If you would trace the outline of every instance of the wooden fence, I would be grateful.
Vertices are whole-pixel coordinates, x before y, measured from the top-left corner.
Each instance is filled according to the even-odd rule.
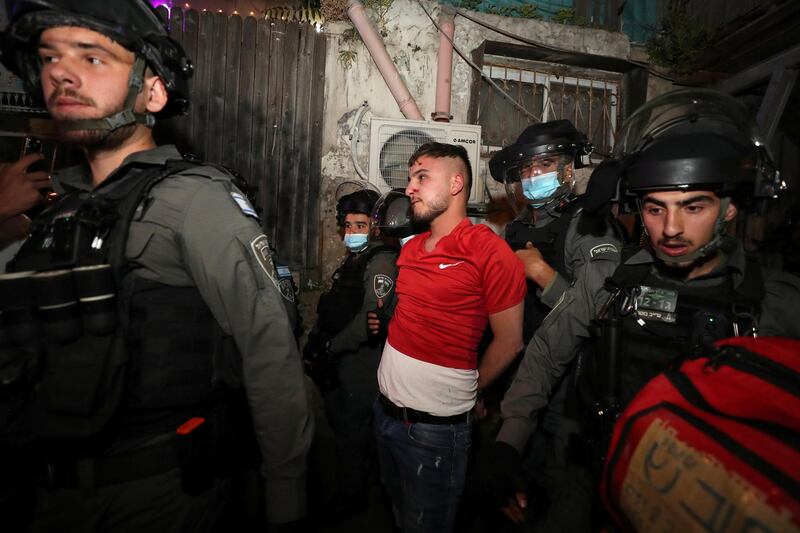
[[[169,19],[171,35],[182,44],[195,65],[191,88],[192,107],[188,116],[163,122],[158,133],[159,142],[174,142],[181,150],[191,152],[208,161],[223,164],[239,172],[257,192],[257,204],[265,231],[282,259],[305,277],[316,278],[319,259],[319,203],[322,119],[326,40],[312,25],[261,19],[175,8],[168,14],[160,8]]]

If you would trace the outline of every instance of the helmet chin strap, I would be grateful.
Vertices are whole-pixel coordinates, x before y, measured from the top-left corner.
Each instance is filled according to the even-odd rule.
[[[105,138],[119,128],[133,124],[140,123],[150,127],[155,126],[155,118],[150,112],[140,113],[133,112],[136,99],[144,84],[144,75],[146,67],[146,62],[142,57],[137,55],[128,82],[128,91],[122,111],[100,119],[86,119],[65,121],[61,127],[65,131],[83,130],[106,131]]]
[[[657,258],[669,266],[678,267],[688,262],[693,263],[716,251],[723,243],[726,232],[726,223],[725,218],[728,206],[730,203],[730,197],[721,198],[720,207],[720,211],[716,220],[712,239],[706,244],[695,251],[679,256],[670,256],[662,252],[658,249],[654,247],[653,251]]]

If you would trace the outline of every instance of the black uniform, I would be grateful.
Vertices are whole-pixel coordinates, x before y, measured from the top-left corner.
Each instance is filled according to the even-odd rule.
[[[397,272],[396,262],[399,249],[374,243],[363,251],[349,254],[333,276],[333,285],[329,291],[321,296],[318,306],[318,321],[312,334],[320,337],[317,342],[327,346],[328,354],[338,359],[337,385],[325,394],[326,411],[335,434],[339,491],[345,499],[363,500],[366,496],[369,471],[374,463],[373,434],[371,429],[372,405],[378,393],[377,372],[384,339],[368,335],[367,327],[367,313],[377,308],[377,299],[382,299],[385,310],[390,316],[395,304],[394,289]]]
[[[601,332],[590,325],[619,287],[632,294],[635,287],[663,290],[659,295],[676,299],[678,314],[669,318],[652,303],[639,306],[638,315],[621,307],[625,301],[624,294],[613,301],[610,308],[612,314],[623,313],[622,332],[616,370],[608,372],[602,348],[598,347],[592,357],[595,361],[594,369],[582,371],[594,378],[584,398],[587,404],[601,400],[610,386],[603,376],[619,376],[615,409],[620,410],[650,378],[692,352],[695,344],[727,336],[752,334],[752,317],[757,318],[759,335],[776,335],[800,338],[800,327],[794,317],[800,310],[800,280],[783,272],[763,271],[753,262],[747,261],[740,242],[728,241],[723,262],[708,275],[687,281],[672,279],[660,269],[648,249],[639,251],[618,268],[609,270],[608,277],[616,281],[598,285],[595,280],[579,278],[544,321],[529,345],[514,381],[502,403],[503,424],[497,439],[521,452],[537,426],[540,410],[547,406],[552,391],[572,361],[578,347],[595,333],[599,333],[598,346],[608,340],[608,331]],[[588,470],[575,469],[572,491],[583,498],[573,497],[565,501],[585,504],[571,508],[575,518],[584,523],[590,512],[592,481],[586,474]],[[598,429],[610,430],[614,420],[587,420],[588,427],[582,440],[592,439],[599,446],[593,450],[577,450],[594,454],[603,452],[602,435],[597,435]],[[739,313],[737,330],[730,319],[734,310]],[[600,404],[607,413],[608,404]],[[624,306],[634,305],[630,299]],[[726,324],[718,328],[708,325]]]
[[[225,172],[213,167],[182,162],[174,147],[166,146],[132,155],[98,187],[93,187],[87,169],[72,169],[56,179],[65,194],[63,200],[34,223],[34,231],[13,262],[13,270],[49,271],[111,263],[116,290],[111,309],[117,325],[97,330],[87,318],[97,304],[90,299],[78,306],[66,306],[61,313],[46,312],[46,339],[30,339],[13,353],[37,357],[38,367],[17,359],[28,367],[23,379],[36,386],[29,402],[33,435],[46,486],[40,491],[35,529],[46,530],[168,530],[212,526],[225,498],[231,459],[245,456],[247,426],[254,427],[266,483],[267,514],[275,522],[300,518],[305,506],[305,460],[313,428],[301,364],[265,236],[250,205]],[[74,332],[55,330],[53,323],[68,323],[72,312]]]
[[[513,249],[524,249],[527,242],[531,242],[541,253],[544,259],[556,272],[554,279],[542,290],[532,280],[528,280],[528,290],[525,300],[523,340],[527,345],[549,312],[577,278],[589,279],[601,284],[607,274],[607,265],[617,265],[623,243],[615,224],[601,216],[586,216],[582,210],[582,198],[574,198],[562,209],[555,209],[552,205],[534,210],[537,220],[517,219],[506,228],[506,240]],[[541,414],[539,430],[535,432],[524,464],[529,479],[542,495],[533,503],[537,506],[532,510],[541,530],[550,531],[582,527],[581,515],[567,505],[574,491],[575,469],[568,451],[570,438],[579,431],[574,411],[566,404],[573,402],[574,390],[570,378],[565,378],[555,389],[546,408]]]

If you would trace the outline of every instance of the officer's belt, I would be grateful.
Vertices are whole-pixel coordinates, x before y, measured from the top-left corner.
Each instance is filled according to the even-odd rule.
[[[470,411],[458,415],[446,416],[438,416],[416,410],[406,407],[397,406],[382,394],[379,394],[379,400],[387,416],[408,423],[421,423],[439,425],[444,425],[457,424],[469,422],[470,418]]]
[[[143,449],[120,455],[64,460],[47,460],[44,483],[47,488],[73,488],[92,489],[142,479],[180,467],[178,443],[172,439],[167,442]]]

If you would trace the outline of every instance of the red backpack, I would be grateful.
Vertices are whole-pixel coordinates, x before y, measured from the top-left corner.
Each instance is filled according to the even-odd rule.
[[[638,394],[626,409],[614,429],[601,483],[601,496],[607,509],[619,526],[626,530],[686,532],[691,531],[740,533],[800,531],[800,341],[781,338],[738,337],[719,341],[714,355],[684,361],[679,370],[668,370],[651,380]]]

